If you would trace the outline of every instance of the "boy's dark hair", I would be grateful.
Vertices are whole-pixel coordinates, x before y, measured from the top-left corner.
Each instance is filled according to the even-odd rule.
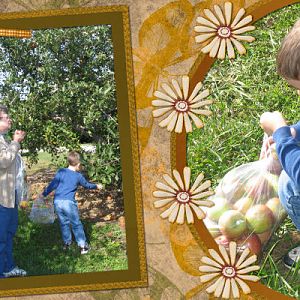
[[[277,55],[277,71],[280,75],[286,79],[290,79],[299,80],[300,78],[300,20],[298,20],[283,40],[280,48]]]
[[[80,162],[80,157],[79,153],[75,152],[76,151],[72,151],[68,153],[67,160],[69,164],[69,165],[74,166],[78,165]]]
[[[0,104],[0,114],[3,113],[8,114],[8,110],[7,106],[6,106],[2,104]]]

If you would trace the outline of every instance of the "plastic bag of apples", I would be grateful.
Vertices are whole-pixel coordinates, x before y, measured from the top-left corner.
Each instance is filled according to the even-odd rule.
[[[286,217],[286,213],[280,202],[278,195],[278,179],[282,169],[275,150],[275,143],[266,147],[267,138],[265,135],[260,160],[242,165],[229,171],[220,182],[217,187],[214,195],[209,199],[216,204],[206,211],[207,215],[204,222],[209,231],[215,239],[218,244],[222,244],[226,247],[230,241],[236,241],[240,250],[243,250],[247,246],[254,254],[260,254],[273,233],[284,219]]]

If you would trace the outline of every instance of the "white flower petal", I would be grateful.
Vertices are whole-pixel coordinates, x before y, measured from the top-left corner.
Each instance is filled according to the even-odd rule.
[[[250,267],[243,269],[237,271],[237,274],[246,274],[254,271],[258,271],[260,268],[260,266],[250,266]]]
[[[226,2],[224,7],[225,13],[225,17],[227,27],[229,25],[230,25],[232,14],[232,3],[230,2]]]
[[[174,129],[178,116],[178,112],[176,112],[176,113],[171,119],[168,125],[167,124],[167,129],[168,131],[172,131]]]
[[[203,127],[203,123],[202,122],[196,115],[189,111],[188,114],[194,122],[197,128],[201,128]]]
[[[191,103],[191,102],[198,93],[202,87],[203,86],[201,82],[198,82],[192,92],[192,93],[189,97],[187,101],[190,103]]]
[[[233,38],[230,38],[231,41],[234,45],[239,53],[240,54],[242,55],[246,53],[246,49],[245,48],[240,42]]]
[[[179,203],[175,203],[177,204],[174,208],[169,216],[168,221],[169,219],[169,222],[173,223],[175,220],[177,216],[179,208]]]
[[[179,113],[178,118],[175,129],[176,134],[177,133],[181,133],[183,128],[183,113]]]
[[[158,124],[160,127],[164,127],[168,126],[168,125],[174,116],[175,115],[177,115],[178,114],[176,110],[173,110],[169,115]]]
[[[230,295],[230,289],[231,283],[230,285],[230,280],[228,277],[225,282],[225,284],[222,296],[223,299],[229,299]]]
[[[215,280],[217,281],[206,289],[206,292],[210,293],[214,292],[219,285],[219,284],[223,282],[224,279],[221,275],[219,279],[218,277],[218,280]]]
[[[182,82],[183,98],[186,100],[187,99],[189,90],[189,77],[187,76],[183,76],[182,78]]]
[[[239,278],[243,280],[246,280],[255,282],[259,281],[260,278],[254,275],[238,275],[238,279]]]
[[[204,192],[197,194],[191,196],[191,199],[195,200],[204,198],[210,196],[214,194],[214,191],[208,191]]]
[[[236,16],[230,26],[232,27],[230,28],[234,28],[238,23],[241,19],[245,13],[246,12],[244,8],[241,8],[238,12]]]
[[[184,123],[185,129],[187,133],[190,132],[192,132],[192,125],[188,115],[185,111],[183,114],[184,118]]]
[[[237,244],[234,242],[230,242],[229,245],[230,260],[232,267],[235,264],[236,260],[237,248]]]
[[[245,248],[245,249],[242,253],[235,266],[237,268],[244,262],[246,257],[248,256],[250,252],[249,248]]]
[[[212,257],[219,263],[223,266],[225,265],[225,263],[223,259],[221,257],[217,252],[216,250],[212,249],[208,249],[209,252]]]
[[[226,40],[224,39],[222,39],[221,42],[218,53],[217,57],[220,59],[225,59],[226,51]]]
[[[183,191],[184,189],[184,185],[179,172],[178,171],[174,169],[173,172],[173,174],[179,186]]]
[[[218,298],[219,297],[221,296],[224,286],[225,282],[225,278],[223,277],[221,277],[222,279],[218,284],[216,287],[214,294],[214,296]]]
[[[226,39],[226,44],[228,56],[230,59],[235,58],[235,54],[234,49],[232,45],[232,43],[230,39]]]
[[[236,282],[234,278],[231,278],[231,285],[232,293],[234,298],[240,298],[240,295],[238,287]]]
[[[205,33],[216,32],[216,29],[210,27],[204,26],[195,26],[194,29],[195,31],[201,33]]]
[[[210,50],[209,56],[213,58],[217,55],[221,41],[222,40],[218,37],[217,41],[216,41],[212,47],[211,52]]]
[[[194,223],[194,219],[193,214],[190,208],[189,204],[185,204],[186,215],[188,224]]]
[[[220,39],[217,35],[215,38],[214,36],[214,39],[204,47],[200,50],[204,53],[205,53],[205,54],[210,52],[214,46],[216,42]]]
[[[168,174],[164,174],[163,177],[166,182],[174,189],[177,191],[179,191],[179,188],[175,182]]]
[[[220,7],[218,5],[214,5],[214,9],[216,14],[222,25],[225,25],[226,22],[222,11]]]
[[[222,269],[222,265],[221,265],[217,262],[213,260],[206,256],[204,256],[201,258],[201,262],[205,263],[203,264],[211,265],[220,269]]]
[[[251,31],[255,29],[255,26],[248,26],[241,28],[233,31],[232,33],[235,35],[238,35],[246,32]]]
[[[190,190],[190,194],[191,192],[192,194],[195,189],[196,188],[197,188],[202,181],[204,177],[204,174],[202,173],[200,173],[197,177],[195,181]]]
[[[174,195],[176,194],[176,190],[169,186],[164,184],[165,183],[157,182],[156,181],[155,187],[162,190],[167,191],[174,194]]]
[[[161,218],[165,219],[165,218],[169,217],[169,216],[172,212],[175,207],[179,205],[178,204],[177,202],[174,202],[169,208],[160,214]]]
[[[172,100],[172,97],[175,101],[177,98],[177,96],[169,85],[165,83],[164,84],[163,82],[162,87],[169,96],[169,98],[170,96]]]
[[[179,84],[177,80],[173,79],[172,80],[172,84],[176,92],[178,97],[176,98],[183,99],[183,97],[181,89]]]
[[[252,23],[252,19],[253,19],[251,15],[248,15],[235,25],[236,24],[231,25],[232,30],[234,30],[242,27],[250,23],[251,21]]]
[[[172,193],[164,191],[154,191],[153,194],[154,197],[162,198],[163,196],[163,198],[168,197],[173,197],[175,196],[174,193]]]
[[[227,264],[230,265],[230,262],[228,254],[224,246],[223,245],[219,245],[219,249],[222,256]]]
[[[217,25],[221,25],[219,21],[215,16],[212,11],[208,9],[204,9],[204,13],[209,20],[213,22],[213,23]]]
[[[189,190],[190,184],[191,173],[191,169],[189,167],[185,167],[183,171],[183,175],[185,188],[186,191]]]
[[[206,180],[205,182],[200,185],[197,189],[192,192],[190,191],[192,195],[196,194],[203,191],[204,190],[210,187],[211,186],[211,182],[210,180]]]
[[[174,102],[174,99],[173,99],[168,95],[164,93],[159,91],[155,91],[154,94],[154,96],[160,99],[162,99],[170,102]]]
[[[203,106],[212,104],[213,102],[213,100],[207,100],[203,101],[200,101],[196,103],[194,103],[191,105],[189,106],[192,108],[198,108]]]
[[[249,42],[252,42],[256,39],[255,38],[251,36],[235,35],[234,34],[232,35],[233,37],[234,38],[238,40]],[[228,38],[227,40],[229,40]]]
[[[200,279],[201,283],[204,283],[209,281],[213,279],[218,276],[220,276],[220,273],[219,272],[217,273],[208,274],[200,276]]]
[[[195,39],[196,43],[201,43],[216,35],[216,33],[209,33],[205,34],[202,34],[195,36]]]
[[[185,206],[184,204],[180,204],[179,210],[177,218],[176,223],[181,224],[185,223],[184,222],[185,210]]]
[[[191,100],[190,103],[191,104],[197,103],[200,100],[206,98],[209,94],[209,92],[210,94],[209,89],[206,89],[204,90]]]
[[[198,219],[202,219],[205,218],[205,214],[202,210],[202,209],[198,207],[194,204],[191,201],[189,204],[192,209],[195,213]]]
[[[175,200],[174,196],[173,198],[168,198],[160,200],[155,201],[154,203],[154,207],[156,208],[160,208]]]
[[[257,256],[256,255],[252,255],[252,256],[245,260],[241,265],[235,267],[239,270],[244,268],[252,264],[253,263],[257,260]]]
[[[199,267],[199,271],[202,272],[219,272],[220,270],[220,268],[206,265],[203,265]]]
[[[157,107],[164,106],[173,106],[173,104],[171,102],[163,100],[153,100],[152,102],[152,106],[157,106],[155,107],[159,106]]]
[[[209,116],[212,114],[212,111],[208,110],[192,109],[191,108],[191,112],[192,112],[196,114],[202,115]]]
[[[237,277],[235,277],[236,282],[239,284],[242,289],[243,293],[245,294],[249,294],[251,291],[248,285],[243,281]]]
[[[211,27],[215,29],[217,29],[217,26],[216,25],[205,18],[201,17],[197,17],[196,21],[200,24],[205,25]]]
[[[207,200],[208,201],[200,200],[192,200],[192,202],[198,206],[200,206],[211,207],[215,205],[215,203],[211,201]]]
[[[172,107],[166,107],[158,109],[152,111],[153,117],[159,117],[163,115],[172,109]]]

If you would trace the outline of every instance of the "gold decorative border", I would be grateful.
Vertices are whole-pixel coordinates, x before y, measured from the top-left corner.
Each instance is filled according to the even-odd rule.
[[[4,279],[0,283],[0,296],[6,296],[80,291],[138,287],[147,285],[147,275],[142,207],[141,188],[138,145],[132,62],[128,6],[122,5],[108,6],[37,11],[17,13],[0,14],[0,28],[29,30],[70,26],[84,26],[104,24],[111,24],[114,52],[116,86],[120,140],[124,203],[126,222],[126,233],[128,266],[128,270],[74,274],[67,274]],[[134,194],[136,201],[131,201]],[[130,135],[130,141],[127,140]]]

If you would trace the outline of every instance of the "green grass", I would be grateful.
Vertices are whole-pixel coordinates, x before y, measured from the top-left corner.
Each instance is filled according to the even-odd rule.
[[[127,263],[125,234],[116,223],[108,223],[101,227],[98,227],[94,224],[88,221],[83,221],[83,225],[92,250],[87,254],[81,255],[77,246],[74,242],[68,251],[63,251],[59,225],[56,219],[55,224],[43,225],[35,224],[29,220],[27,212],[21,211],[19,212],[20,223],[15,240],[14,249],[14,253],[15,261],[31,275],[40,275],[61,274],[91,272],[98,272],[112,270],[122,270],[128,268]]]
[[[227,59],[223,61],[217,60],[207,74],[203,83],[205,88],[209,88],[211,92],[210,98],[216,100],[210,109],[214,112],[211,117],[203,119],[205,126],[202,130],[194,130],[188,137],[187,154],[188,164],[192,170],[193,178],[201,172],[205,172],[205,177],[212,180],[213,188],[217,185],[220,179],[231,169],[245,163],[257,160],[259,156],[263,136],[263,132],[259,125],[259,117],[263,112],[276,110],[281,111],[290,123],[294,123],[300,120],[300,108],[299,103],[300,99],[295,90],[287,85],[285,81],[276,74],[276,54],[283,38],[299,17],[300,4],[295,4],[268,15],[254,24],[257,30],[248,33],[257,39],[251,44],[244,43],[247,49],[247,54],[231,61]],[[276,290],[293,297],[299,297],[300,289],[300,282],[298,272],[294,271],[288,272],[281,262],[281,257],[289,250],[282,246],[286,240],[291,248],[294,246],[290,238],[290,232],[296,230],[290,220],[286,219],[265,250],[260,273],[262,277],[261,282]],[[282,242],[277,244],[277,240]]]

